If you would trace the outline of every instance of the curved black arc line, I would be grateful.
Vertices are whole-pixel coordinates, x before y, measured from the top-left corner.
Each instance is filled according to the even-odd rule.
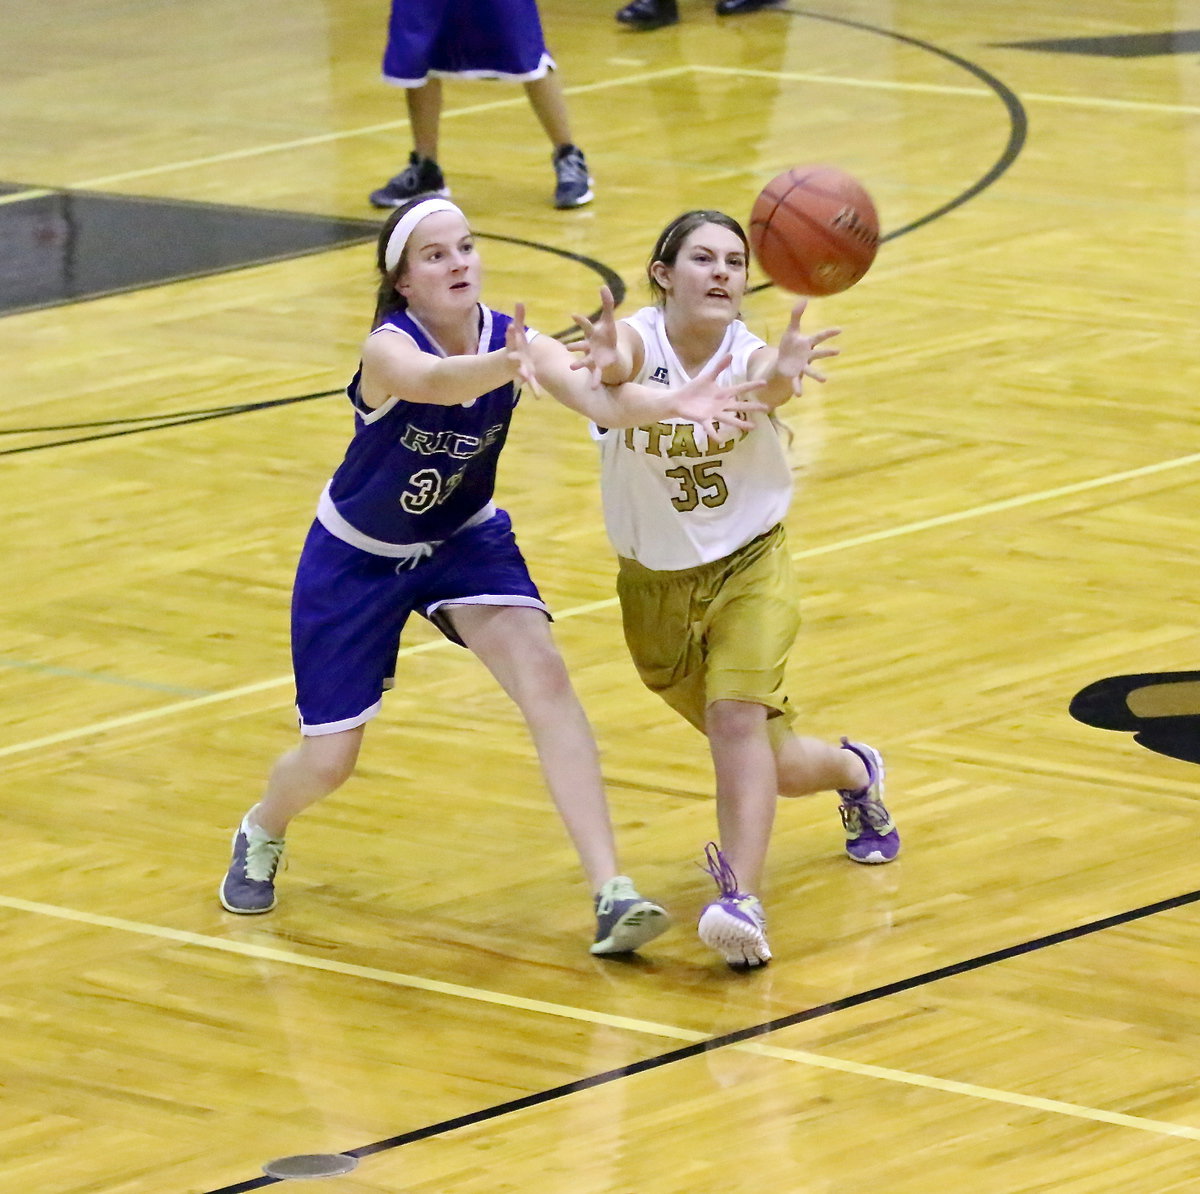
[[[486,233],[475,233],[476,237],[535,249],[581,264],[599,275],[612,292],[615,305],[619,305],[626,295],[626,288],[623,279],[612,268],[597,260],[586,256],[545,244],[520,238]],[[572,327],[554,334],[554,339],[561,339],[576,332],[576,328]],[[598,309],[588,317],[594,319],[601,313]]]
[[[969,972],[991,965],[1200,901],[1200,890],[1195,890],[1006,947],[771,1020],[694,1043],[634,1063],[448,1119],[345,1151],[341,1155],[362,1158],[464,1127],[471,1126],[640,1073],[656,1069],[822,1017]],[[237,1194],[284,1180],[266,1176],[211,1190],[206,1194]]]
[[[29,428],[0,428],[0,436],[111,427],[119,427],[123,429],[99,434],[75,437],[0,451],[0,457],[22,454],[97,440],[116,438],[148,431],[206,421],[344,393],[344,388],[284,398],[191,411]],[[549,245],[520,238],[477,232],[476,237],[532,248],[584,265],[598,275],[609,288],[617,305],[625,298],[626,290],[623,279],[610,267],[595,259]],[[573,326],[554,333],[552,338],[563,341],[577,333],[578,329]],[[599,316],[600,310],[596,309],[587,316],[594,321]]]
[[[881,237],[881,243],[895,239],[937,219],[965,203],[998,180],[1013,163],[1023,148],[1028,133],[1028,118],[1019,97],[1006,84],[979,65],[950,51],[915,37],[848,18],[803,10],[785,9],[790,14],[858,29],[910,45],[944,59],[973,75],[994,92],[1005,105],[1009,116],[1009,137],[1001,154],[985,174],[958,195],[930,212]]]
[[[167,420],[185,420],[206,415],[237,414],[344,393],[344,388],[277,399],[269,399],[256,402],[235,403],[223,406],[145,416],[127,416],[118,418],[24,428],[0,428],[0,436],[76,430],[84,430],[92,428],[128,426],[137,423],[154,423]]]
[[[0,450],[0,457],[17,455],[57,447],[121,437],[212,420],[344,393],[344,388],[284,398],[191,412],[100,421],[93,424],[79,424],[5,432],[0,434],[28,434],[40,431],[81,429],[135,423],[144,424],[157,419],[153,426],[123,426],[119,429],[20,447]]]

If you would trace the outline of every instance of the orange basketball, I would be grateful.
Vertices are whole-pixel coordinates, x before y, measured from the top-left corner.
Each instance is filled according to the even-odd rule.
[[[752,208],[749,232],[753,252],[762,270],[781,288],[800,295],[822,296],[840,293],[860,281],[875,259],[879,241],[879,222],[873,200],[858,180],[842,169],[828,165],[797,166],[775,177],[759,194]]]

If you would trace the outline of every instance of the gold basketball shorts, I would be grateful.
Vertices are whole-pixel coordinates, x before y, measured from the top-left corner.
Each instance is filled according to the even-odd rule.
[[[781,523],[723,559],[683,570],[659,571],[620,557],[617,584],[626,640],[634,663],[644,684],[703,733],[707,706],[717,700],[736,700],[764,705],[768,710],[768,730],[776,746],[787,734],[794,717],[783,689],[786,663],[800,626],[798,587],[784,529]]]

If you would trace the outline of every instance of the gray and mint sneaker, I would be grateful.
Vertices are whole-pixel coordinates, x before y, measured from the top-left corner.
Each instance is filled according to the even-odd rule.
[[[642,897],[627,876],[616,876],[605,883],[595,898],[597,927],[595,939],[589,950],[594,955],[613,955],[633,952],[661,934],[670,926],[670,918],[662,907]]]
[[[219,889],[220,902],[228,912],[240,914],[258,914],[268,912],[275,907],[274,877],[284,850],[284,840],[271,838],[260,827],[250,825],[245,818],[233,836],[233,855],[228,872]]]
[[[838,790],[841,799],[840,812],[846,836],[846,853],[853,861],[865,864],[882,864],[894,860],[900,851],[900,836],[883,800],[885,770],[882,757],[877,750],[864,744],[852,742],[842,737],[841,748],[851,751],[863,761],[868,774],[868,784],[858,790]]]

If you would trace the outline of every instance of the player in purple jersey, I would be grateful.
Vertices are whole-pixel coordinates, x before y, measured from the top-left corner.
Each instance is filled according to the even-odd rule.
[[[573,142],[565,98],[556,65],[545,44],[537,0],[392,0],[388,39],[383,62],[384,80],[404,88],[414,147],[406,168],[370,194],[370,202],[379,208],[396,207],[421,193],[450,194],[437,159],[443,78],[496,79],[522,83],[535,114],[553,148],[552,161],[556,179],[554,205],[564,210],[584,205],[593,198],[592,182],[583,152]]]
[[[299,562],[292,600],[293,657],[301,740],[275,763],[262,796],[235,831],[232,863],[220,889],[221,903],[231,913],[265,913],[275,906],[274,878],[290,820],[343,783],[354,769],[367,721],[377,713],[392,681],[403,625],[414,610],[479,658],[517,704],[533,738],[543,775],[595,895],[595,954],[628,953],[664,931],[668,916],[620,873],[594,739],[549,629],[549,615],[517,546],[508,516],[493,501],[496,466],[521,384],[533,384],[603,427],[630,427],[674,417],[744,429],[752,412],[765,408],[746,394],[757,384],[721,385],[714,380],[728,360],[718,360],[683,387],[603,386],[556,340],[526,331],[520,306],[513,319],[480,303],[481,266],[466,218],[448,199],[416,199],[393,213],[381,232],[377,254],[381,280],[374,324],[349,392],[356,414],[354,438],[322,497]]]

